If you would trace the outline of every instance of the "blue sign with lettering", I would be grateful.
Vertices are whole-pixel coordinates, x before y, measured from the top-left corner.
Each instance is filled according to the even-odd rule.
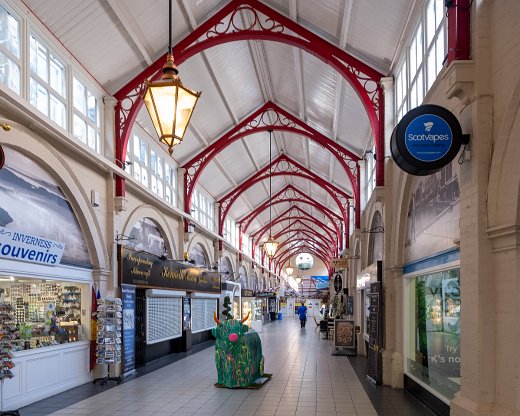
[[[123,323],[123,374],[127,374],[133,372],[135,369],[135,303],[136,290],[135,286],[127,285],[122,285]]]
[[[423,114],[412,120],[408,125],[405,132],[405,141],[406,147],[412,156],[419,160],[429,162],[435,161],[440,159],[446,155],[450,149],[453,141],[453,134],[451,129],[447,122],[439,116],[432,114]]]

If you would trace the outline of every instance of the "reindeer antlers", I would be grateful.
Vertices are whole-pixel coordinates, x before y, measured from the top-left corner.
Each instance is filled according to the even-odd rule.
[[[219,324],[220,326],[220,322],[217,316],[216,311],[214,313],[214,320],[218,326]]]
[[[250,312],[248,312],[248,314],[240,321],[243,323],[249,318]]]

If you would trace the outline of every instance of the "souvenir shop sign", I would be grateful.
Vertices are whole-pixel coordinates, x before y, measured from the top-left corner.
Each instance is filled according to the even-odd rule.
[[[125,247],[119,246],[119,260],[120,284],[129,284],[141,287],[159,288],[212,293],[220,293],[221,282],[219,273],[209,271],[199,268],[174,260],[161,260],[157,256],[147,253],[132,250]]]
[[[65,247],[64,243],[45,238],[40,237],[17,231],[0,227],[0,257],[4,258],[48,265],[52,266],[60,264]]]
[[[397,125],[392,133],[390,146],[392,155],[397,165],[403,170],[413,175],[422,176],[433,174],[452,161],[460,150],[460,145],[467,142],[469,136],[462,134],[461,127],[456,117],[449,110],[437,105],[427,104],[414,108],[405,115]]]
[[[331,262],[333,268],[338,270],[341,269],[348,269],[348,259],[344,258],[333,258]]]

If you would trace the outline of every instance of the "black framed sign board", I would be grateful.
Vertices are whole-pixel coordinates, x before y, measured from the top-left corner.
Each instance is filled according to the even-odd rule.
[[[382,363],[381,350],[383,341],[382,332],[382,307],[381,303],[382,295],[382,287],[380,282],[376,282],[370,284],[370,303],[369,326],[369,347],[367,353],[368,362],[367,369],[367,379],[375,384],[382,384],[382,376],[381,367]]]
[[[426,104],[417,107],[409,111],[396,126],[391,137],[390,148],[395,163],[403,170],[413,175],[422,176],[433,174],[452,161],[460,150],[461,145],[469,143],[469,135],[463,135],[459,121],[450,111],[438,105]]]

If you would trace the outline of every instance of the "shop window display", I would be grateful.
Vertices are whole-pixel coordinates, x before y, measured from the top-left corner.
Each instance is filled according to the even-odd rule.
[[[408,373],[431,388],[446,399],[451,400],[460,387],[460,307],[461,309],[459,278],[459,268],[428,274],[410,279],[408,288],[409,304],[409,340],[406,364]]]
[[[18,331],[16,338],[12,340],[13,351],[24,350],[79,341],[87,338],[84,330],[86,322],[86,300],[82,303],[82,295],[87,297],[89,285],[69,282],[28,280],[13,280],[9,282],[1,282],[0,287],[5,303],[13,307],[14,323]]]

